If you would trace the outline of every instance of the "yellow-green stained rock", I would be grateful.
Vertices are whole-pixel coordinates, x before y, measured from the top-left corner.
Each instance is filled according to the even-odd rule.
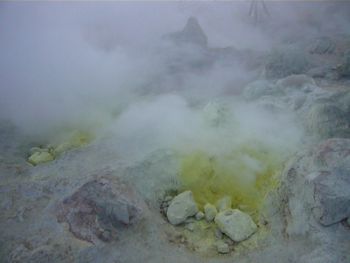
[[[28,162],[29,162],[34,165],[36,165],[42,163],[48,162],[54,160],[54,158],[49,152],[41,151],[37,151],[39,152],[35,152],[28,158]]]
[[[63,139],[64,142],[59,144],[55,146],[52,153],[56,157],[65,152],[82,146],[87,144],[92,140],[92,136],[90,134],[79,132],[75,132],[68,137]]]
[[[31,155],[35,153],[36,152],[48,152],[48,149],[44,148],[37,147],[33,147],[30,149],[30,153]]]

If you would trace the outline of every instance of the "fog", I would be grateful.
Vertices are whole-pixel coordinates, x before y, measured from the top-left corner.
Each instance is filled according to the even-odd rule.
[[[266,2],[267,12],[261,5],[257,18],[249,15],[250,1],[232,2],[102,2],[71,3],[65,2],[1,3],[0,48],[1,57],[0,66],[1,110],[0,117],[8,119],[27,134],[47,139],[65,129],[89,131],[99,135],[114,133],[127,145],[126,149],[136,147],[148,152],[157,148],[178,147],[197,149],[225,149],[224,145],[231,145],[230,140],[247,141],[260,137],[271,144],[290,138],[291,146],[299,139],[302,132],[291,116],[277,117],[270,113],[264,113],[244,103],[236,96],[248,82],[261,77],[253,62],[246,63],[239,59],[207,61],[207,50],[190,45],[175,45],[163,37],[172,32],[181,30],[189,17],[196,17],[208,39],[208,47],[214,49],[231,46],[235,50],[254,53],[256,58],[272,48],[292,41],[302,35],[311,37],[324,34],[340,34],[349,32],[349,18],[339,4],[305,2]],[[230,113],[227,122],[228,127],[214,129],[205,123],[202,110],[207,103],[231,99],[226,110]],[[288,124],[290,130],[278,129]]]
[[[196,111],[210,101],[239,93],[247,82],[259,78],[259,73],[239,60],[217,61],[202,69],[204,51],[195,47],[174,45],[165,39],[164,35],[181,30],[190,16],[196,17],[208,38],[209,49],[231,46],[238,50],[261,53],[303,35],[310,37],[325,34],[343,34],[349,31],[349,18],[341,4],[322,2],[266,2],[267,12],[260,7],[259,17],[249,16],[250,3],[246,1],[233,2],[103,2],[71,3],[65,2],[1,3],[0,47],[1,59],[0,63],[1,117],[10,120],[29,135],[46,136],[65,128],[97,131],[114,129],[131,140],[149,141],[146,137],[157,137],[159,147],[179,144],[181,140],[195,140],[198,147],[208,142],[205,135],[201,143],[198,135],[206,132]],[[259,124],[261,117],[258,110],[254,116],[245,116],[245,110],[231,108],[236,106],[231,104],[229,108],[233,111],[240,111],[240,123],[244,122],[246,117]],[[276,125],[274,117],[265,117],[269,127]],[[145,133],[140,137],[133,133],[141,131]],[[198,64],[199,68],[187,66],[192,63]],[[233,97],[237,105],[243,104]],[[173,138],[175,130],[177,141]]]

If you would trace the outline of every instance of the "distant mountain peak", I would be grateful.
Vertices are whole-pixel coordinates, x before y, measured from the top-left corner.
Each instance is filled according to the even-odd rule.
[[[188,43],[197,45],[203,47],[207,47],[207,41],[208,43],[207,37],[200,25],[196,17],[189,17],[184,28],[180,31],[175,32],[168,35],[166,37],[178,44],[184,44]]]

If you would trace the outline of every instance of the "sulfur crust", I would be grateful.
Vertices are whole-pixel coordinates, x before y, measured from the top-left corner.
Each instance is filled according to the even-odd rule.
[[[282,168],[283,161],[277,152],[270,151],[262,146],[256,145],[243,145],[235,148],[230,154],[222,156],[212,156],[202,151],[194,152],[182,157],[181,165],[180,180],[183,188],[192,191],[195,199],[201,209],[207,202],[215,204],[217,200],[226,195],[231,196],[232,200],[232,207],[237,208],[249,214],[256,222],[259,218],[259,214],[266,196],[271,191],[279,185],[279,175]],[[242,158],[245,159],[249,158],[255,162],[263,165],[253,170],[248,163],[241,162]]]

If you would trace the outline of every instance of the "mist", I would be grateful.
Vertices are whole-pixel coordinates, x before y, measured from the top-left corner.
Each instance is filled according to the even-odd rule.
[[[285,223],[285,210],[276,212],[281,214],[272,227],[267,222],[267,208],[276,209],[269,196],[277,196],[285,168],[291,160],[327,138],[349,137],[348,76],[350,61],[345,61],[350,47],[350,3],[339,1],[163,1],[40,2],[0,2],[0,150],[0,175],[4,178],[0,193],[7,196],[7,182],[14,188],[42,187],[45,197],[21,213],[39,224],[55,218],[55,224],[48,226],[49,231],[29,227],[27,221],[17,220],[29,236],[47,232],[56,234],[72,246],[76,262],[97,262],[103,257],[125,259],[119,262],[138,262],[149,249],[142,241],[146,235],[149,246],[164,248],[153,262],[164,262],[165,255],[178,262],[202,262],[193,253],[213,257],[222,255],[216,245],[217,239],[225,241],[234,255],[240,248],[254,250],[260,240],[283,258],[288,251],[279,252]],[[190,190],[199,211],[205,211],[206,204],[215,204],[225,197],[230,197],[229,209],[238,209],[250,217],[257,230],[250,243],[240,243],[217,230],[216,220],[197,219],[197,212],[171,230],[166,228],[171,221],[166,210],[176,195]],[[144,208],[128,207],[121,212],[122,224],[124,213],[137,213],[146,207],[145,222],[134,228],[118,228],[117,236],[125,242],[122,249],[113,250],[110,240],[119,244],[113,236],[115,224],[108,221],[121,219],[113,215],[115,207],[102,208],[104,219],[100,221],[99,209],[90,209],[89,196],[74,198],[85,192],[84,188],[95,176],[106,173],[107,177],[96,185],[104,185],[109,180],[121,179],[140,195]],[[93,213],[78,219],[70,215],[65,219],[52,213],[60,203],[61,208],[72,203],[77,206],[88,207]],[[13,240],[4,250],[0,245],[0,254],[10,251],[8,263],[14,258],[29,259],[34,252],[19,252],[13,249],[18,238],[7,232],[4,240]],[[27,194],[19,194],[11,202],[26,208]],[[181,252],[179,259],[173,249],[174,243],[190,248],[191,252]],[[167,234],[175,229],[186,237],[186,243]],[[17,222],[9,227],[0,219],[2,229],[17,229]],[[198,234],[187,226],[199,221]],[[135,242],[141,249],[140,257],[134,255]],[[275,239],[265,239],[271,228]],[[69,230],[63,229],[60,219],[69,225]],[[126,202],[134,194],[126,190]],[[18,208],[8,216],[16,219]],[[297,251],[299,245],[293,243],[290,250]],[[261,258],[257,252],[248,260]],[[159,236],[167,236],[169,242],[163,242]],[[76,237],[87,244],[74,243]],[[73,201],[66,202],[68,195],[73,195]],[[264,262],[273,262],[269,255]],[[228,262],[224,256],[217,261]]]
[[[250,3],[242,2],[199,3],[154,2],[82,3],[9,3],[3,2],[0,10],[3,23],[0,27],[1,41],[1,117],[10,119],[22,128],[32,132],[41,132],[56,128],[62,125],[98,124],[109,121],[113,112],[122,108],[135,98],[155,90],[159,93],[182,93],[203,100],[213,98],[229,91],[233,93],[255,76],[238,61],[226,66],[216,62],[207,72],[186,71],[176,75],[168,71],[169,65],[179,59],[196,60],[197,55],[200,64],[201,55],[200,51],[186,47],[170,47],[163,43],[162,36],[170,32],[181,30],[189,16],[196,16],[208,38],[210,48],[232,46],[238,49],[258,51],[267,50],[279,43],[286,37],[298,34],[322,34],[321,30],[332,31],[335,27],[339,33],[349,30],[347,17],[334,15],[326,11],[335,6],[330,3],[318,3],[316,10],[313,3],[296,3],[268,2],[270,17],[261,17],[267,21],[256,27],[247,15]],[[332,17],[324,22],[323,13],[328,13]],[[306,13],[311,25],[302,20]]]

